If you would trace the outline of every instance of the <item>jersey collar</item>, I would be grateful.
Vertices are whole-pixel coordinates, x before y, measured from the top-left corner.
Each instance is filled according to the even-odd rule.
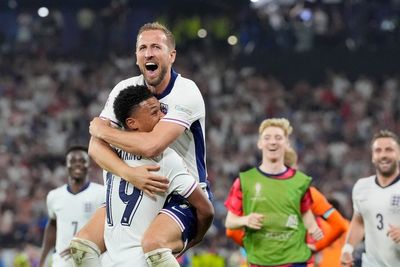
[[[72,190],[71,186],[69,185],[67,185],[67,191],[72,194],[75,195],[76,195],[87,189],[89,186],[90,182],[88,181],[87,183],[83,185],[77,193],[74,193]]]
[[[171,91],[173,87],[175,82],[178,75],[179,74],[172,69],[171,70],[171,78],[165,90],[160,94],[156,95],[156,98],[159,100],[163,98],[168,95]]]

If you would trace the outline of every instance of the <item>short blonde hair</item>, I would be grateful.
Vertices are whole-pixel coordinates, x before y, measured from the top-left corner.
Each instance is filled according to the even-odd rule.
[[[384,138],[392,138],[397,144],[400,148],[400,142],[399,138],[394,132],[384,129],[382,130],[381,130],[374,135],[371,141],[371,148],[373,144],[377,139]]]
[[[175,49],[175,47],[176,45],[174,36],[170,30],[165,26],[158,22],[153,22],[151,23],[147,23],[142,26],[139,30],[138,34],[137,35],[137,42],[141,33],[146,32],[144,31],[158,30],[162,31],[165,35],[167,39],[168,45],[171,49]]]
[[[294,168],[297,166],[298,156],[296,152],[292,147],[288,147],[285,151],[284,158],[284,164],[287,166]]]
[[[259,135],[261,135],[266,128],[271,127],[276,127],[281,128],[284,132],[285,136],[288,137],[292,133],[293,129],[288,120],[284,118],[272,118],[270,119],[266,119],[260,124],[259,131]]]

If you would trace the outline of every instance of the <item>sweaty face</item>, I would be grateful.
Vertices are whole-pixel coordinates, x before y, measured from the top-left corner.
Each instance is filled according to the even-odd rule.
[[[284,130],[279,127],[271,126],[265,128],[259,138],[258,143],[258,148],[262,151],[263,155],[268,161],[275,162],[279,160],[283,161],[284,157],[285,151],[288,145],[288,140],[285,135]]]
[[[166,35],[160,30],[149,30],[143,32],[138,36],[136,50],[137,64],[141,72],[144,76],[147,85],[155,87],[165,82],[165,86],[169,82],[165,80],[167,75],[170,71],[173,63],[175,59],[176,51],[169,47]]]
[[[139,104],[139,106],[134,113],[132,117],[127,119],[127,126],[132,130],[136,130],[140,132],[148,132],[152,131],[154,127],[159,121],[162,118],[163,114],[160,109],[160,102],[154,97],[152,97]]]
[[[87,153],[83,151],[79,150],[74,150],[69,153],[66,158],[66,162],[68,171],[71,178],[76,179],[85,179],[87,175],[89,166],[89,157]]]
[[[395,140],[391,138],[377,138],[372,145],[372,161],[378,173],[385,177],[389,177],[395,174],[398,169],[399,164],[400,154],[399,147]]]

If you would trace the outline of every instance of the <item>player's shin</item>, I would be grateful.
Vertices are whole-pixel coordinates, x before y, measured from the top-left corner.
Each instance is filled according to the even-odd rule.
[[[75,267],[101,267],[100,254],[101,254],[100,250],[96,244],[88,240],[83,239],[74,237],[70,243],[70,247],[71,255],[73,259]]]
[[[180,266],[178,262],[172,253],[172,250],[167,248],[161,248],[145,253],[145,257],[149,267],[178,267]]]

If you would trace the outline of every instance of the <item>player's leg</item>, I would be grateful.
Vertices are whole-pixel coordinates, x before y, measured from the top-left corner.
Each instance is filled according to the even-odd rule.
[[[142,240],[142,247],[145,254],[146,260],[150,267],[173,266],[180,266],[173,254],[173,252],[178,252],[182,250],[184,246],[183,242],[181,238],[181,230],[178,226],[175,221],[171,219],[168,215],[160,213],[155,219],[149,227],[146,232]]]
[[[106,249],[104,241],[104,232],[106,211],[106,207],[100,207],[96,211],[87,223],[75,236],[70,243],[70,247],[71,253],[75,266],[80,266],[95,267],[101,266],[100,256]]]
[[[190,207],[186,204],[187,202],[179,196],[173,196],[166,204],[160,213],[151,224],[144,235],[142,241],[142,247],[149,267],[180,266],[174,255],[182,251],[185,247],[188,241],[193,238],[196,228],[196,219],[194,209]]]

